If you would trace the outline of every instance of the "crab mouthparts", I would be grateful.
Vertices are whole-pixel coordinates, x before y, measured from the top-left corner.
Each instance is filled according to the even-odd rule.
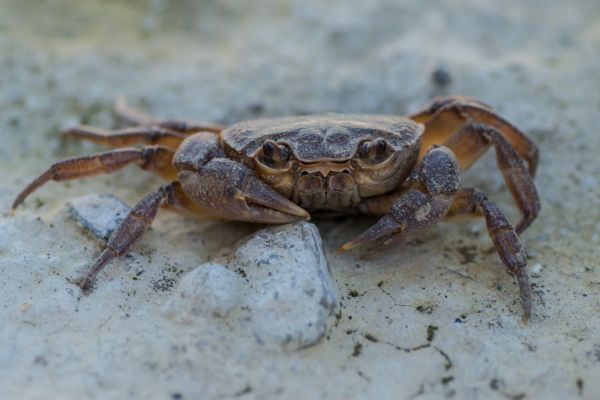
[[[330,173],[335,172],[339,172],[348,171],[350,168],[350,164],[349,160],[344,162],[323,162],[312,164],[306,164],[302,166],[301,172],[311,174],[319,172],[323,177],[327,177]]]

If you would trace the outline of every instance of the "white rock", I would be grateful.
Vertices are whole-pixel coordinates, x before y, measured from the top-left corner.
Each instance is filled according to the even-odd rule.
[[[108,240],[115,229],[126,216],[130,209],[129,207],[116,197],[111,195],[102,195],[91,194],[69,201],[68,206],[69,213],[71,217],[98,238]]]
[[[241,277],[220,264],[209,262],[201,265],[182,277],[177,288],[164,307],[165,314],[173,320],[182,323],[192,323],[203,320],[202,317],[224,317],[239,304],[241,290],[243,282]]]
[[[230,269],[243,271],[248,281],[248,293],[244,298],[245,308],[249,313],[254,335],[259,343],[291,350],[299,349],[316,343],[326,332],[328,318],[333,312],[336,302],[336,290],[323,253],[321,240],[318,230],[312,223],[300,222],[260,230],[248,238],[238,249],[230,265]]]
[[[534,263],[530,268],[530,273],[532,277],[540,277],[543,269],[543,267],[541,263]]]

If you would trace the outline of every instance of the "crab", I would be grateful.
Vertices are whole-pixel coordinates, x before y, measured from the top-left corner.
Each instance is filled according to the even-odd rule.
[[[451,96],[435,99],[421,111],[407,116],[385,115],[347,115],[333,114],[246,120],[227,127],[216,124],[157,118],[129,106],[121,99],[115,103],[115,114],[128,128],[110,131],[87,126],[77,126],[65,131],[65,135],[106,145],[114,149],[87,156],[68,158],[54,163],[19,194],[12,205],[13,211],[30,194],[48,181],[62,181],[113,172],[134,163],[168,182],[138,202],[114,231],[106,246],[79,284],[86,295],[93,289],[97,274],[113,259],[126,253],[153,221],[160,207],[184,211],[196,217],[244,221],[267,224],[279,224],[309,219],[313,216],[337,214],[368,214],[379,218],[370,228],[340,247],[341,252],[363,245],[383,245],[405,239],[443,219],[456,216],[483,217],[495,249],[502,262],[517,279],[524,319],[530,318],[532,310],[531,288],[526,270],[527,258],[518,236],[534,221],[540,210],[540,202],[533,180],[538,162],[538,149],[528,137],[485,104],[469,97]],[[521,220],[513,227],[501,209],[476,188],[462,186],[462,175],[489,147],[494,147],[498,166],[521,214]],[[137,149],[133,144],[145,144]]]

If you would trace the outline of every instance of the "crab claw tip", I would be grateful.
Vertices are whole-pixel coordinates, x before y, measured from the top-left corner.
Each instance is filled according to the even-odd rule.
[[[355,238],[339,247],[337,251],[343,252],[377,240],[396,233],[402,229],[402,225],[397,222],[391,215],[385,215],[375,223],[375,224]]]
[[[260,217],[259,221],[268,223],[272,222],[277,223],[291,222],[299,219],[306,220],[310,220],[310,215],[307,211],[281,195],[254,177],[251,183],[238,193],[245,201],[255,214]]]
[[[349,250],[353,248],[354,247],[352,242],[348,242],[338,247],[337,251],[341,253]]]

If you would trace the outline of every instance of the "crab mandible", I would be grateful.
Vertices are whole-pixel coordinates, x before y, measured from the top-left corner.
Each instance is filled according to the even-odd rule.
[[[156,118],[129,107],[121,100],[116,103],[116,115],[125,123],[134,127],[110,131],[80,125],[66,131],[66,135],[110,146],[116,149],[88,156],[69,158],[55,163],[22,191],[12,204],[13,210],[32,192],[48,181],[61,181],[112,172],[133,163],[169,181],[136,204],[112,235],[105,248],[79,286],[87,293],[93,288],[96,275],[112,259],[126,253],[153,221],[160,206],[183,209],[196,216],[275,224],[310,219],[310,213],[368,214],[381,217],[371,228],[340,247],[343,251],[372,242],[403,238],[446,217],[461,215],[485,218],[489,235],[503,263],[517,278],[525,319],[531,315],[531,290],[526,269],[526,255],[518,237],[532,222],[540,212],[540,203],[533,180],[538,160],[538,151],[534,143],[515,127],[492,111],[490,107],[474,99],[454,96],[436,99],[421,111],[407,117],[387,115],[328,115],[263,119],[240,122],[227,128],[218,125]],[[481,192],[461,185],[461,176],[491,145],[495,148],[498,166],[522,216],[514,229],[502,211]],[[142,148],[126,147],[137,143],[145,143]]]

